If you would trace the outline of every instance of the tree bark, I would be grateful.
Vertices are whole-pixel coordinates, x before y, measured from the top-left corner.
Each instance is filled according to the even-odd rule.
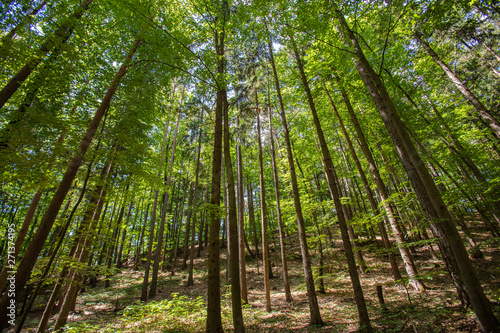
[[[206,225],[208,225],[209,224],[205,221],[206,219],[206,213],[205,209],[202,213],[202,218],[200,219],[200,223],[198,235],[198,246],[197,257],[200,257],[202,248],[203,248],[203,236],[206,236],[206,233],[204,233],[204,229]],[[207,202],[208,204],[209,198],[209,190],[208,185],[205,190],[205,194],[202,199],[202,202]]]
[[[256,225],[254,208],[253,195],[253,190],[252,185],[249,181],[248,176],[247,174],[247,192],[249,216],[249,221],[252,231],[254,244],[256,253],[257,263],[258,265],[259,256],[259,252]]]
[[[176,206],[174,222],[175,227],[173,228],[174,232],[173,232],[175,240],[175,244],[172,249],[171,256],[170,260],[172,263],[171,275],[174,276],[177,261],[178,251],[180,242],[180,238],[183,222],[182,224],[184,213],[184,209],[186,197],[189,192],[188,205],[189,207],[189,201],[192,200],[193,190],[188,189],[189,173],[185,180],[185,182],[182,200],[180,204],[180,208],[178,213],[179,204]]]
[[[47,175],[43,175],[37,190],[31,202],[25,217],[21,226],[18,230],[17,237],[14,246],[14,257],[17,258],[22,245],[28,232],[30,226],[32,222],[39,203],[42,195],[44,186],[47,179]],[[8,268],[5,264],[0,274],[0,290],[3,289],[7,280],[8,272]],[[63,130],[56,143],[56,147],[60,147],[66,135],[66,130]],[[54,151],[47,166],[47,173],[51,170],[56,157],[55,153]]]
[[[239,256],[240,281],[241,295],[242,302],[248,304],[248,296],[246,272],[245,245],[246,238],[244,224],[245,220],[244,219],[245,212],[244,201],[243,176],[243,167],[241,147],[239,141],[236,147],[237,180],[236,186],[237,192],[238,225],[238,234]],[[237,125],[239,128],[239,118],[237,118]]]
[[[116,267],[118,268],[122,268],[122,263],[123,249],[126,237],[127,232],[128,222],[130,218],[133,205],[133,200],[131,200],[128,208],[126,217],[125,224],[123,227],[123,230],[118,252],[116,260]]]
[[[418,271],[414,262],[411,254],[404,243],[404,237],[396,217],[397,216],[392,207],[389,198],[390,197],[385,184],[381,177],[380,173],[373,156],[369,148],[368,143],[358,121],[357,117],[347,94],[341,85],[339,78],[336,75],[336,79],[340,87],[344,102],[350,115],[351,121],[354,125],[361,149],[368,163],[374,182],[376,185],[376,191],[380,196],[392,230],[395,237],[397,246],[404,263],[406,271],[409,277],[409,284],[414,290],[421,291],[425,290],[425,286],[418,280]],[[390,248],[390,243],[386,234],[386,238],[382,237],[386,248]]]
[[[259,152],[259,172],[260,194],[261,222],[262,244],[264,279],[265,307],[267,312],[271,312],[271,305],[270,282],[270,276],[269,271],[270,269],[267,227],[267,214],[266,212],[267,208],[265,196],[264,170],[263,166],[262,145],[260,123],[260,114],[257,91],[255,91],[257,118],[257,137]]]
[[[293,299],[291,293],[288,274],[288,267],[286,257],[284,237],[285,238],[283,227],[282,216],[281,212],[280,199],[280,194],[279,187],[280,187],[277,167],[275,153],[274,140],[271,135],[271,151],[273,174],[273,178],[275,190],[276,207],[278,224],[280,244],[280,248],[282,263],[283,277],[283,281],[285,293],[285,298],[286,302],[293,302]],[[269,129],[271,134],[273,132],[272,125],[272,111],[269,107]]]
[[[224,89],[223,94],[224,109],[223,107],[224,119],[224,160],[227,184],[228,210],[228,238],[230,250],[230,267],[231,289],[232,310],[233,324],[235,332],[243,333],[245,331],[244,326],[241,301],[240,266],[239,265],[239,251],[237,209],[233,168],[230,152],[230,138],[227,93]]]
[[[105,181],[106,186],[99,185],[93,193],[86,212],[81,223],[82,234],[79,240],[76,244],[78,247],[74,257],[79,263],[85,263],[87,260],[90,248],[94,238],[94,231],[99,220],[106,193],[107,185],[105,180],[108,178],[112,167],[112,161],[110,161],[105,169],[104,168],[101,174],[101,180]],[[76,269],[72,269],[72,276],[71,276],[69,288],[62,302],[60,311],[54,324],[54,330],[57,331],[66,324],[68,313],[74,306],[82,277],[82,272]]]
[[[219,240],[220,226],[221,173],[222,165],[222,141],[223,137],[222,128],[222,122],[224,113],[225,101],[225,85],[223,79],[225,72],[225,53],[224,49],[225,45],[225,25],[229,9],[228,4],[226,0],[222,0],[220,9],[222,22],[214,22],[223,29],[216,28],[215,36],[215,47],[217,58],[217,73],[220,77],[217,83],[214,131],[214,145],[212,159],[212,177],[211,182],[212,186],[211,193],[210,223],[209,244],[208,267],[208,284],[206,333],[219,333],[223,332],[221,317],[220,276],[220,238]]]
[[[352,157],[355,163],[359,174],[368,197],[369,202],[375,215],[378,216],[380,213],[372,191],[358,157],[355,151],[351,140],[338,111],[325,85],[324,88],[329,99],[335,114],[339,122],[340,127],[347,143]],[[377,225],[379,229],[384,246],[388,252],[389,261],[391,266],[393,277],[395,281],[400,281],[402,278],[392,249],[392,245],[388,237],[386,229],[383,222],[379,221]],[[376,166],[369,161],[370,169],[376,169]],[[416,280],[414,275],[411,280],[418,282],[418,280]],[[343,96],[345,94],[341,88]],[[347,99],[347,103],[351,104]],[[372,154],[368,149],[368,153]],[[393,214],[390,215],[394,218]],[[389,207],[391,211],[393,210]],[[358,127],[360,131],[359,125]]]
[[[194,216],[192,225],[191,236],[190,260],[188,277],[187,286],[191,286],[194,285],[193,274],[194,259],[195,247],[196,220],[196,211],[194,211]],[[195,175],[195,187],[194,202],[194,206],[189,208],[194,210],[198,208],[198,190],[199,186],[198,185],[200,169],[200,160],[202,147],[201,145],[202,139],[203,129],[201,126],[198,141],[198,146],[197,161]],[[204,116],[202,108],[201,123],[203,123]]]
[[[51,315],[52,315],[52,311],[61,290],[63,281],[67,273],[68,269],[68,265],[65,265],[62,270],[60,277],[56,282],[56,283],[42,315],[37,329],[37,333],[41,333],[45,332],[47,325]],[[84,196],[90,176],[93,163],[90,163],[88,167],[87,171],[80,195],[70,213],[67,219],[68,228]],[[57,247],[53,255],[57,254]],[[70,253],[69,255],[70,257],[75,253]],[[60,239],[62,240],[62,236]]]

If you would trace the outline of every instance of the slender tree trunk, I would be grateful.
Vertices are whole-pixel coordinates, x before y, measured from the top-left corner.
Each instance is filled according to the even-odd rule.
[[[197,257],[200,257],[202,248],[203,248],[203,240],[205,223],[208,225],[209,224],[205,222],[206,219],[206,211],[202,211],[202,217],[200,223],[198,237],[198,246]],[[209,200],[209,190],[208,185],[205,190],[205,194],[203,197],[202,202],[208,202]],[[206,237],[206,232],[205,235]]]
[[[191,286],[194,284],[193,275],[194,260],[195,246],[196,220],[196,210],[195,213],[192,225],[191,236],[190,262],[189,267],[189,273],[188,277],[187,286]],[[198,185],[200,169],[200,160],[202,147],[201,144],[203,131],[201,126],[198,141],[198,146],[197,161],[195,175],[195,186],[194,203],[193,207],[189,207],[194,210],[198,208],[198,191],[199,187]],[[204,116],[202,108],[201,123],[203,123]]]
[[[323,244],[321,238],[321,234],[318,222],[317,216],[317,212],[315,209],[312,214],[313,214],[313,219],[316,230],[318,234],[318,251],[320,256],[319,261],[318,273],[318,277],[317,279],[319,287],[318,288],[318,292],[322,294],[325,294],[324,278],[323,279],[324,273],[324,261]],[[312,192],[312,187],[311,190]]]
[[[433,102],[426,96],[425,97],[430,104],[440,124],[445,129],[446,134],[437,127],[432,125],[432,123],[420,112],[421,117],[441,139],[449,149],[451,153],[458,157],[463,163],[472,173],[476,179],[475,187],[483,202],[486,196],[491,198],[492,205],[491,213],[496,220],[500,222],[499,216],[500,208],[498,200],[498,188],[494,187],[488,190],[489,194],[488,196],[483,188],[489,186],[488,181],[471,158],[467,150],[453,132],[446,121],[445,121]],[[402,91],[405,96],[415,108],[417,110],[421,110],[405,89],[398,83],[387,69],[385,71],[398,89]],[[472,180],[472,179],[467,172],[468,179]]]
[[[260,193],[260,197],[262,233],[262,241],[263,265],[264,275],[265,307],[267,312],[271,312],[272,308],[271,307],[270,280],[270,269],[267,227],[268,222],[266,212],[267,208],[265,196],[265,191],[264,174],[262,150],[262,145],[260,125],[260,114],[257,91],[255,91],[257,118],[257,133],[259,152],[259,171]]]
[[[340,180],[337,178],[336,182],[338,186],[339,197],[347,197],[354,196],[354,194],[351,190],[347,178],[344,178],[345,187],[343,187]],[[359,267],[360,274],[364,274],[367,270],[367,266],[360,248],[356,249],[358,250],[353,250]],[[354,230],[351,225],[348,225],[348,231],[352,246],[356,247],[359,241],[358,236]],[[352,220],[353,216],[354,216],[350,206],[344,204],[342,207],[343,213],[347,221]],[[345,162],[347,168],[351,173],[351,169],[341,142],[339,138],[339,147]],[[317,143],[318,150],[320,150],[320,146]],[[312,195],[312,188],[311,193]]]
[[[177,258],[180,241],[180,237],[182,229],[182,224],[184,213],[184,206],[186,198],[189,192],[188,205],[190,207],[189,203],[192,199],[193,191],[188,189],[188,175],[186,176],[182,200],[180,207],[179,214],[176,214],[176,221],[179,221],[175,224],[178,226],[174,229],[175,240],[175,244],[172,251],[171,257],[173,259],[171,274],[173,277],[175,273],[176,262],[177,264]]]
[[[258,263],[259,254],[258,241],[257,236],[256,225],[254,209],[253,194],[252,184],[249,182],[248,175],[247,176],[247,192],[249,216],[249,221],[252,231],[257,261]]]
[[[38,188],[31,202],[23,222],[17,233],[17,237],[14,246],[14,257],[17,258],[22,245],[28,232],[30,225],[31,225],[41,198],[42,197],[44,184],[47,179],[47,175],[44,175],[41,180]],[[2,290],[7,280],[8,272],[9,268],[5,264],[0,274],[0,290]],[[60,147],[66,135],[66,130],[63,130],[57,141],[56,145],[56,149]],[[55,153],[54,151],[47,166],[47,173],[51,170],[56,157]]]
[[[230,279],[230,260],[231,256],[230,243],[230,238],[228,237],[224,240],[225,235],[229,235],[229,210],[227,190],[227,186],[225,169],[224,161],[223,160],[222,169],[223,193],[223,199],[225,211],[222,228],[223,228],[222,233],[222,244],[226,243],[226,264],[225,285],[228,286],[231,284]]]
[[[408,249],[404,243],[404,237],[396,217],[397,216],[390,203],[389,196],[387,189],[381,177],[378,169],[363,132],[360,126],[349,99],[346,93],[340,85],[340,81],[337,76],[337,80],[341,89],[341,92],[352,122],[355,128],[362,151],[366,158],[375,183],[377,187],[376,191],[382,199],[385,211],[388,217],[388,220],[396,240],[397,245],[404,264],[409,277],[409,284],[414,290],[421,291],[425,290],[425,286],[418,280],[418,270]],[[391,247],[386,233],[386,237],[382,237],[386,249],[390,249]],[[396,281],[401,280],[401,275],[398,280],[394,275]],[[382,223],[380,221],[379,228],[380,229]]]
[[[82,231],[78,241],[74,244],[79,247],[74,256],[80,263],[85,263],[87,260],[90,247],[94,238],[93,230],[97,227],[97,222],[99,221],[106,193],[107,187],[106,178],[108,178],[112,167],[112,161],[110,161],[105,169],[104,168],[101,174],[101,181],[105,181],[106,185],[99,185],[94,191],[91,197],[86,213],[85,213],[80,227]],[[62,302],[60,311],[54,325],[54,330],[56,331],[66,324],[68,313],[74,306],[82,277],[81,271],[72,268],[72,275],[69,288]]]
[[[56,283],[53,291],[48,301],[41,318],[37,329],[37,333],[41,333],[45,332],[48,322],[52,313],[53,308],[59,295],[60,291],[62,287],[63,280],[65,277],[68,269],[68,265],[65,265],[60,275],[60,277]],[[90,177],[92,166],[92,162],[88,167],[87,173],[78,199],[68,217],[66,223],[68,227],[71,223],[76,212],[80,204],[84,197],[87,187],[88,181]],[[54,259],[57,252],[57,247],[54,251]],[[70,253],[70,257],[73,255]],[[61,234],[62,237],[62,231]]]
[[[336,181],[337,178],[333,163],[326,143],[309,86],[304,71],[303,65],[294,41],[292,40],[295,55],[302,80],[302,84],[307,96],[317,133],[323,157],[324,167],[331,195],[334,202],[346,256],[354,294],[357,306],[360,326],[360,330],[367,332],[372,332],[371,326],[362,289],[357,271],[353,252],[349,237],[347,225],[342,209],[339,192],[339,187]]]
[[[186,219],[185,236],[183,248],[183,261],[182,270],[187,269],[187,258],[189,247],[189,238],[191,230],[191,219],[193,211],[193,203],[194,197],[195,185],[193,182],[192,185],[190,192],[188,203],[188,210]]]
[[[227,93],[224,89],[223,94],[224,109],[223,107],[224,119],[224,158],[228,193],[228,235],[230,258],[231,295],[232,305],[233,324],[235,332],[243,333],[245,331],[244,326],[241,302],[241,287],[240,278],[239,255],[238,230],[237,209],[233,168],[230,152],[230,138]]]
[[[237,180],[237,186],[236,184],[237,194],[238,224],[238,234],[239,256],[240,281],[241,295],[242,302],[248,304],[248,296],[246,272],[245,247],[246,238],[245,234],[244,221],[244,215],[245,211],[244,202],[243,177],[243,165],[242,158],[241,145],[238,143],[236,147]],[[239,127],[239,118],[237,118],[237,127]]]
[[[354,147],[338,111],[325,85],[324,87],[325,91],[329,99],[335,114],[339,122],[339,124],[349,148],[349,150],[354,161],[366,192],[373,211],[376,216],[380,215],[380,212],[372,191],[358,157],[354,149]],[[389,260],[391,267],[394,280],[399,282],[402,278],[392,249],[392,245],[389,240],[387,232],[383,222],[378,222],[377,225],[379,229],[384,246],[388,252]],[[418,280],[412,279],[414,280],[418,282]]]
[[[285,238],[283,227],[282,216],[281,212],[279,187],[280,187],[277,167],[275,153],[274,140],[271,136],[271,151],[273,174],[273,178],[275,190],[276,207],[279,232],[281,254],[283,275],[283,281],[285,293],[285,298],[286,302],[293,302],[292,296],[291,294],[288,273],[288,267],[286,257],[284,237]],[[272,111],[269,107],[269,129],[271,134],[273,132],[272,125]]]
[[[116,261],[116,267],[118,268],[122,268],[122,261],[123,249],[126,237],[128,222],[129,221],[133,205],[133,200],[131,200],[127,212],[125,225],[124,225],[120,244],[118,253]]]
[[[279,103],[280,113],[283,128],[283,132],[286,145],[289,168],[292,187],[293,198],[297,221],[299,237],[302,259],[310,312],[310,324],[322,326],[324,324],[320,312],[314,284],[311,266],[311,260],[309,256],[305,226],[305,222],[303,216],[297,179],[294,165],[289,133],[285,113],[280,87],[279,81],[274,60],[271,41],[269,41],[268,44],[269,55],[275,81],[276,91]]]
[[[116,223],[111,227],[114,229],[110,241],[110,243],[107,249],[106,258],[106,264],[110,272],[113,263],[113,259],[115,254],[118,243],[119,234],[125,211],[125,207],[127,198],[125,194],[122,201],[121,206]],[[107,273],[104,283],[105,288],[110,288],[110,281],[109,277],[112,275],[109,273]],[[129,185],[128,183],[127,186],[126,191],[128,191]],[[109,221],[113,222],[113,218]]]

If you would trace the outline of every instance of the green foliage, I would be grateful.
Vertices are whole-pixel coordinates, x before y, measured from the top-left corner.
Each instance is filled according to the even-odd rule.
[[[145,304],[138,302],[132,305],[127,306],[121,313],[121,317],[115,322],[110,324],[99,330],[103,332],[126,332],[133,328],[134,331],[145,331],[143,332],[158,330],[162,332],[196,332],[202,330],[205,322],[205,303],[201,297],[193,299],[176,293],[172,293],[171,298],[161,301],[152,301]],[[85,323],[73,323],[65,327],[65,331],[70,332],[93,332],[96,328]]]
[[[264,186],[267,190],[269,226],[274,233],[276,203],[270,158],[270,142],[275,139],[284,230],[295,236],[297,228],[291,181],[277,99],[268,60],[267,41],[271,38],[289,130],[309,245],[314,248],[321,241],[327,253],[327,231],[338,237],[337,214],[329,193],[307,103],[291,49],[291,36],[301,52],[323,129],[335,166],[343,203],[352,216],[348,222],[363,241],[354,247],[386,256],[387,250],[363,245],[385,216],[384,205],[389,203],[400,211],[398,218],[411,236],[429,227],[383,122],[353,63],[351,49],[342,43],[332,2],[232,1],[223,9],[218,1],[97,1],[74,27],[71,37],[48,54],[0,112],[0,139],[8,138],[8,148],[0,150],[0,235],[11,222],[19,229],[36,189],[44,193],[28,238],[32,236],[51,199],[94,114],[138,33],[148,27],[130,67],[121,81],[63,207],[55,226],[63,225],[82,189],[86,168],[90,169],[86,193],[67,234],[73,237],[85,211],[90,210],[89,194],[101,185],[106,191],[101,217],[91,234],[92,265],[67,257],[72,241],[65,242],[48,284],[57,279],[57,273],[64,264],[85,274],[110,275],[117,272],[105,263],[126,229],[122,252],[143,257],[151,235],[153,251],[159,222],[150,230],[153,196],[168,193],[166,251],[173,254],[178,235],[185,236],[186,211],[198,213],[198,221],[225,218],[225,206],[209,204],[202,193],[211,193],[211,166],[217,157],[212,156],[215,92],[218,84],[228,89],[232,157],[236,143],[242,147],[244,184],[250,182],[256,211],[260,210],[255,110],[258,94],[264,150]],[[457,215],[475,216],[478,209],[497,214],[500,183],[498,140],[493,138],[467,102],[414,40],[414,32],[421,32],[438,54],[487,106],[496,117],[500,116],[499,45],[498,9],[484,1],[427,1],[343,2],[340,8],[356,35],[367,58],[385,84],[398,113],[441,190],[446,204]],[[19,24],[15,39],[0,44],[0,80],[2,88],[81,2],[74,0],[54,1],[27,22],[28,10],[40,1],[19,0],[1,4],[0,25],[5,33]],[[119,321],[108,325],[104,331],[119,331],[132,327],[146,331],[158,327],[165,331],[184,331],[188,320],[194,331],[203,330],[203,301],[173,294],[171,300],[131,305],[124,310]],[[378,200],[378,216],[369,204],[367,195],[322,85],[329,89],[353,143],[362,167],[369,177],[370,168],[362,153],[339,87],[346,90],[390,196],[386,202]],[[217,76],[214,33],[222,28],[222,13],[231,15],[225,26],[225,76]],[[195,178],[195,161],[200,131],[202,147],[199,196],[192,207],[187,207],[186,192]],[[174,164],[168,166],[175,117],[181,115]],[[36,282],[48,259],[44,256],[52,244],[46,244],[31,277]],[[132,200],[132,213],[118,224],[119,211]],[[435,238],[401,244],[421,248],[435,242]],[[71,324],[69,331],[93,331],[92,325]],[[113,169],[108,177],[98,176],[111,160]],[[269,132],[268,108],[273,110],[273,133]],[[376,187],[370,177],[368,185],[374,193]],[[172,180],[169,187],[166,181],[170,167]],[[156,206],[156,222],[163,207]],[[470,172],[469,160],[479,171]],[[499,245],[497,237],[486,242]],[[271,324],[283,317],[267,319]],[[333,279],[345,278],[340,272]],[[169,123],[166,140],[163,132]],[[149,203],[148,219],[144,214]]]

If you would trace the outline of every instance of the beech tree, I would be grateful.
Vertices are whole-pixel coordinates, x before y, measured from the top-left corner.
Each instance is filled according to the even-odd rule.
[[[498,333],[497,307],[488,300],[496,295],[490,263],[495,261],[500,229],[499,145],[500,12],[497,5],[482,1],[361,2],[211,1],[75,1],[14,0],[0,4],[0,82],[0,217],[1,299],[0,324],[3,330],[14,322],[17,333],[37,322],[37,331],[75,329],[86,315],[88,289],[116,293],[126,291],[127,297],[117,297],[106,318],[120,319],[88,326],[102,331],[130,323],[147,330],[163,330],[194,312],[191,330],[214,332],[265,329],[289,329],[309,312],[308,324],[341,330],[340,321],[365,332],[401,327],[400,319],[420,332],[420,320],[428,326],[451,313],[467,323],[467,329]],[[446,313],[417,316],[420,304],[429,297],[429,288],[437,305],[446,289]],[[415,313],[391,313],[403,303],[385,305],[384,291],[387,303],[404,299]],[[377,298],[384,312],[377,313],[373,306]],[[453,303],[471,311],[455,312]],[[303,315],[290,317],[303,304]],[[227,276],[221,282],[221,261]],[[283,302],[294,305],[281,312]],[[455,317],[449,327],[461,325]]]

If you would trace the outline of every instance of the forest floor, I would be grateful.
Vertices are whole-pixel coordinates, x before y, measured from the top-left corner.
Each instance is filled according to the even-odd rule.
[[[157,296],[145,304],[139,302],[143,272],[124,268],[111,278],[111,288],[105,288],[102,280],[93,288],[87,287],[78,297],[75,312],[69,314],[66,332],[203,332],[206,318],[207,272],[207,249],[203,249],[201,258],[195,258],[195,286],[186,287],[187,271],[180,270],[180,259],[174,276],[169,272],[160,273]],[[271,281],[272,312],[266,312],[264,306],[263,276],[262,263],[247,256],[247,271],[249,304],[244,306],[245,332],[354,332],[357,328],[358,317],[346,264],[343,258],[343,250],[340,242],[334,242],[333,247],[325,251],[325,294],[317,294],[325,326],[319,327],[309,326],[309,312],[298,239],[286,239],[286,246],[293,303],[286,303],[282,285],[281,263],[277,239],[271,241],[271,258],[274,277]],[[441,261],[433,259],[427,247],[417,248],[415,258],[428,291],[418,293],[407,289],[392,280],[389,266],[374,244],[362,244],[361,248],[369,271],[360,276],[373,328],[377,332],[480,332],[471,310],[462,310],[451,281]],[[474,259],[481,281],[497,315],[500,313],[500,252],[498,240],[476,232],[484,258]],[[233,331],[231,315],[230,294],[227,288],[223,288],[222,299],[222,322],[226,332]],[[34,332],[51,288],[49,286],[25,325],[25,332]],[[387,307],[386,312],[380,308],[376,291],[377,284],[382,286]],[[221,280],[225,281],[225,260],[221,260]],[[312,249],[313,265],[318,265],[319,254]],[[226,258],[224,248],[220,259]],[[402,273],[404,268],[400,262]]]

